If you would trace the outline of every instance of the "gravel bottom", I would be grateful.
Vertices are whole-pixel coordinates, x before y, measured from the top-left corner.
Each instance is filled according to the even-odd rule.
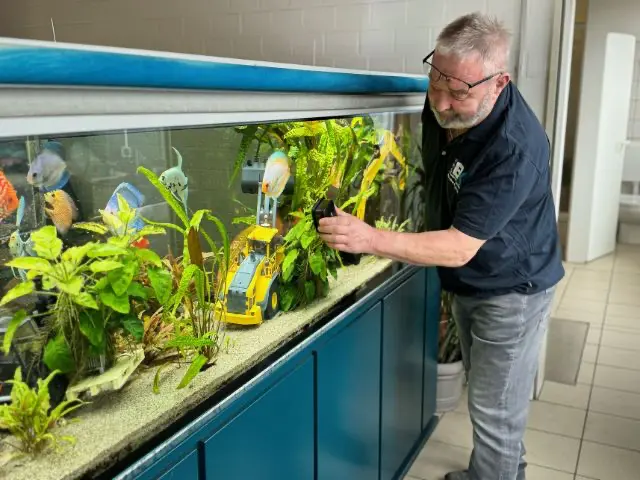
[[[200,374],[183,390],[176,389],[187,367],[170,365],[161,371],[160,394],[151,392],[156,369],[140,369],[120,391],[107,393],[93,400],[91,404],[78,410],[75,420],[56,429],[57,435],[72,435],[77,440],[74,446],[62,443],[62,451],[44,454],[34,458],[15,459],[3,466],[0,460],[0,478],[15,480],[54,480],[75,479],[97,468],[110,465],[162,430],[216,392],[220,386],[238,376],[259,362],[305,327],[313,323],[342,299],[382,272],[393,263],[389,260],[365,256],[359,265],[340,269],[337,282],[331,279],[331,288],[328,297],[316,301],[305,309],[280,315],[256,328],[231,329],[226,332],[236,341],[230,352],[221,354],[215,365]],[[0,459],[5,458],[9,447],[0,445]]]

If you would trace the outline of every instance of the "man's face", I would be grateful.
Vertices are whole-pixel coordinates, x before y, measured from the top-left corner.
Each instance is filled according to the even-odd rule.
[[[498,75],[470,89],[464,82],[472,84],[481,80],[487,76],[481,58],[475,55],[463,59],[452,56],[444,56],[436,52],[431,60],[432,66],[428,94],[430,105],[436,119],[441,127],[451,129],[468,129],[481,122],[491,111],[500,93],[508,82],[509,78],[507,74]],[[438,72],[442,72],[442,77]]]

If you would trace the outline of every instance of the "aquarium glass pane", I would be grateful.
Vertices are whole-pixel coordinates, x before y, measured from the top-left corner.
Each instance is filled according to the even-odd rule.
[[[230,260],[245,268],[236,277],[238,287],[248,289],[257,264],[244,262],[248,250],[257,256],[272,256],[289,237],[289,233],[319,199],[329,197],[335,204],[379,227],[419,231],[424,227],[422,162],[420,156],[420,114],[389,113],[297,122],[109,132],[63,136],[19,138],[0,142],[0,291],[4,296],[22,282],[29,281],[28,270],[6,265],[9,261],[43,256],[34,250],[33,235],[49,225],[62,243],[61,252],[126,233],[112,219],[121,210],[116,193],[130,206],[133,217],[126,230],[136,232],[155,223],[165,228],[166,234],[150,233],[135,240],[135,248],[178,259],[190,252],[192,262],[199,256],[185,244],[186,227],[174,208],[185,209],[190,220],[204,209],[216,217],[228,232]],[[50,293],[20,295],[0,307],[0,317],[7,319],[22,310],[33,317],[50,343],[57,333],[46,320],[61,288],[84,288],[112,264],[102,263],[78,274],[85,279],[80,285],[55,286],[55,272],[37,276],[34,289]],[[119,292],[113,275],[109,277],[108,296],[89,291],[100,303],[123,315],[118,327],[138,339],[149,326],[135,324],[143,317],[135,301],[135,288],[139,287],[163,297],[155,287],[164,280],[150,276],[132,288],[125,268],[122,272],[123,291]],[[280,300],[288,309],[303,307],[322,294],[322,282],[303,281],[292,290],[280,283]],[[218,269],[219,263],[211,259],[213,241],[218,256],[224,249],[219,227],[206,219],[195,229],[205,271],[209,260]],[[78,301],[76,321],[81,322],[87,348],[116,349],[120,346],[103,344],[103,334],[89,328],[96,317],[82,317],[84,311],[92,312],[93,301]],[[298,259],[287,267],[287,258],[278,258],[279,268],[298,268],[306,251],[314,248],[313,237],[301,235]],[[258,299],[228,294],[227,309],[237,311],[250,307]],[[304,267],[326,277],[332,272],[310,252]],[[173,207],[140,169],[159,179],[172,195]],[[276,229],[271,237],[269,232],[251,233],[256,224]],[[268,212],[258,215],[259,200]],[[179,286],[174,277],[171,294],[175,294]],[[274,197],[277,193],[277,211],[273,214]],[[1,373],[6,378],[8,369],[5,363]],[[189,294],[198,296],[191,284]],[[118,303],[124,298],[132,307]],[[264,173],[268,159],[271,171]],[[204,332],[187,332],[196,337]],[[90,368],[100,366],[93,359]]]

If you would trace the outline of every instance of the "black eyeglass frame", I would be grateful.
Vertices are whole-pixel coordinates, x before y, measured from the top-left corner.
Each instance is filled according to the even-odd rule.
[[[499,71],[482,79],[478,81],[473,83],[469,83],[463,80],[444,73],[428,61],[435,53],[435,49],[423,59],[423,65],[428,65],[439,73],[441,78],[443,77],[447,80],[451,79],[456,80],[468,86],[468,91],[463,95],[466,97],[471,89],[472,88],[485,82],[495,77],[504,73],[504,71]]]

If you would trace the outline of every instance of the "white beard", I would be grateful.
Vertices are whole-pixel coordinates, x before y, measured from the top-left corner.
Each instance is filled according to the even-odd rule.
[[[431,106],[431,109],[437,122],[442,128],[451,129],[468,129],[478,124],[490,113],[491,107],[489,103],[490,102],[489,93],[482,100],[476,113],[470,117],[463,117],[458,114],[455,114],[451,117],[447,119],[442,118],[438,112]]]

